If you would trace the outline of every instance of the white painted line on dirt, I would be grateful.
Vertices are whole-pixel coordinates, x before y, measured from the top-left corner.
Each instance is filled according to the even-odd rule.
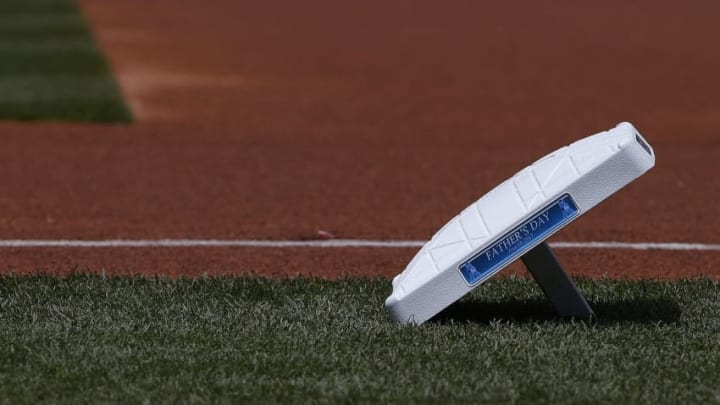
[[[417,248],[423,245],[425,241],[401,240],[372,240],[350,239],[314,240],[240,240],[198,239],[157,239],[155,240],[0,240],[0,248],[142,248],[165,247],[248,247],[271,248],[360,248],[364,247],[375,248]],[[573,248],[612,249],[704,251],[720,251],[720,244],[686,243],[664,243],[642,242],[637,243],[606,241],[593,241],[589,242],[552,242],[549,246],[560,249]]]
[[[704,251],[720,251],[720,244],[686,243],[664,243],[642,242],[638,243],[618,242],[559,242],[549,243],[552,248],[586,248],[609,249],[624,249],[647,250],[672,250],[691,251],[695,250]]]
[[[370,240],[341,239],[323,240],[231,240],[200,239],[160,239],[156,240],[0,240],[0,247],[83,247],[91,248],[120,247],[263,247],[278,248],[301,247],[368,247],[391,248],[420,247],[425,243],[421,241],[392,241]]]

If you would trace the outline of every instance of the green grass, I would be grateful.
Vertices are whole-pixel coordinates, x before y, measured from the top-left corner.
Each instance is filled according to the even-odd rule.
[[[105,60],[92,38],[85,20],[72,0],[1,0],[0,5],[0,120],[45,120],[111,122],[131,122],[131,116],[123,101]]]
[[[386,402],[651,403],[695,403],[720,401],[720,284],[703,279],[677,282],[579,281],[599,316],[595,322],[576,322],[557,319],[531,279],[501,278],[480,288],[434,320],[421,326],[396,326],[387,320],[382,305],[390,284],[380,278],[327,281],[309,279],[271,280],[260,278],[202,278],[198,279],[110,278],[82,275],[67,278],[0,276],[0,401],[8,403],[63,402],[327,402]]]

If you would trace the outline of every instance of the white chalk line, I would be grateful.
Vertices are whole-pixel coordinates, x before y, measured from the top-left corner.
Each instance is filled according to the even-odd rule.
[[[623,249],[646,250],[664,250],[697,251],[720,251],[720,244],[688,243],[674,243],[670,242],[666,243],[644,242],[633,243],[627,242],[620,242],[608,241],[604,242],[598,241],[592,241],[590,242],[553,242],[549,243],[551,247],[560,249],[567,248],[580,248],[603,249]]]
[[[262,248],[420,248],[426,241],[404,240],[373,240],[351,239],[309,240],[231,240],[209,239],[164,239],[130,240],[119,239],[113,240],[21,240],[0,240],[0,248],[147,248],[176,247],[180,248],[201,247],[239,247]],[[671,251],[720,251],[720,244],[688,243],[623,242],[609,241],[592,241],[588,242],[550,242],[551,247],[561,249],[574,249],[579,248],[602,249],[666,250]]]

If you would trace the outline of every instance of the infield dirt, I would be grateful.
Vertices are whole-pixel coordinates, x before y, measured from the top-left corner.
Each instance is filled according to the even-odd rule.
[[[720,109],[718,5],[679,8],[670,1],[588,5],[566,2],[551,9],[528,1],[478,5],[474,2],[369,2],[341,4],[329,1],[262,3],[116,0],[81,0],[81,6],[112,65],[137,122],[129,126],[0,123],[4,141],[0,154],[4,192],[0,200],[2,239],[141,239],[164,238],[313,239],[321,229],[343,238],[426,239],[450,217],[516,171],[555,148],[625,120],[632,121],[656,149],[657,167],[557,236],[555,240],[720,243],[720,180],[718,176]],[[402,269],[416,249],[168,249],[19,249],[2,249],[3,271],[25,272],[82,270],[193,275],[237,273],[392,276]],[[699,275],[720,276],[718,253],[567,249],[557,253],[574,274],[669,278]]]

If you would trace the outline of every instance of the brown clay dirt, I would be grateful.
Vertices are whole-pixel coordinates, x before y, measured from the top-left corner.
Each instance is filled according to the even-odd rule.
[[[672,2],[555,3],[552,9],[530,1],[489,4],[467,1],[261,2],[166,0],[80,0],[80,4],[115,71],[138,122],[128,126],[1,123],[0,174],[4,180],[0,204],[1,239],[153,239],[158,238],[313,239],[321,229],[341,238],[424,240],[455,213],[519,169],[549,151],[624,120],[631,120],[655,147],[658,166],[553,239],[572,241],[629,241],[720,243],[720,137],[720,53],[717,49],[719,4],[683,8]],[[75,270],[178,275],[255,273],[278,275],[394,275],[402,269],[416,249],[338,249],[202,248],[64,249],[1,249],[4,272],[67,272]],[[720,252],[690,252],[566,249],[557,252],[575,275],[668,278],[698,275],[720,277]]]

